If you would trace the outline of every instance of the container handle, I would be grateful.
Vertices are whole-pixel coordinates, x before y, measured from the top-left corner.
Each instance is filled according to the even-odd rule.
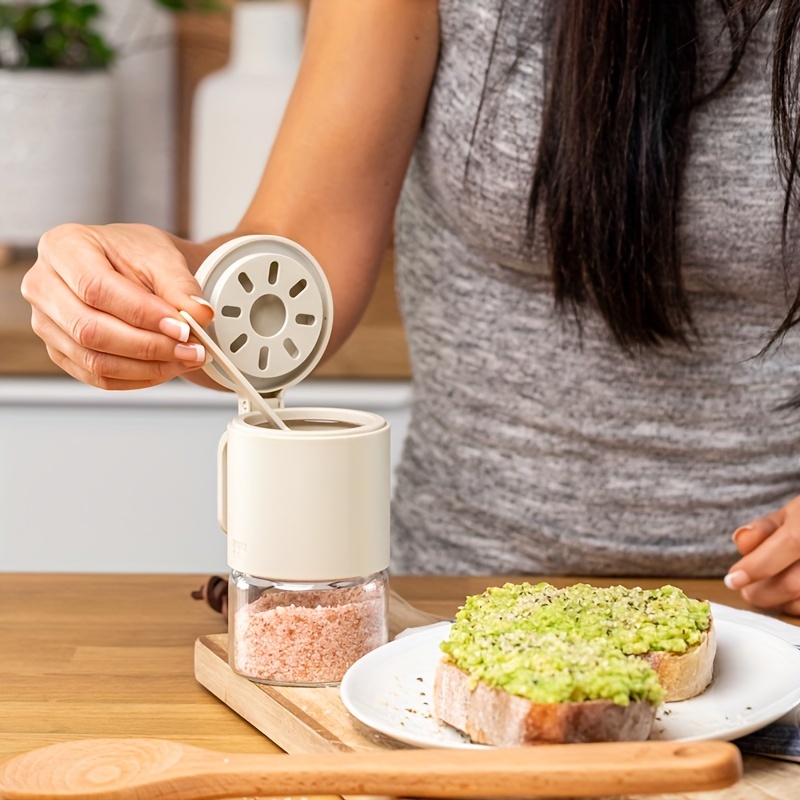
[[[227,534],[227,456],[228,432],[225,430],[220,439],[218,451],[217,510],[218,521],[222,531]]]

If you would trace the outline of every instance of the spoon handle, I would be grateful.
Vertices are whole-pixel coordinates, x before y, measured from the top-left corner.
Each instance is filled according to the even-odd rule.
[[[81,797],[90,800],[204,800],[233,796],[368,795],[431,798],[506,797],[529,798],[556,797],[594,797],[720,789],[736,782],[741,776],[741,757],[736,746],[725,742],[641,742],[555,745],[506,749],[435,750],[384,750],[298,755],[236,755],[210,751],[163,740],[125,739],[121,740],[84,740],[29,752],[0,767],[0,796],[10,800],[38,800]]]
[[[270,757],[269,770],[258,757],[248,766],[250,757],[231,765],[231,777],[237,781],[234,791],[241,794],[304,795],[332,794],[432,798],[514,797],[519,798],[564,797],[604,797],[635,793],[659,793],[718,789],[736,782],[741,776],[741,757],[735,745],[722,742],[679,743],[675,742],[634,742],[628,743],[576,744],[485,750],[443,750],[365,751],[360,753]]]
[[[290,430],[287,426],[261,396],[214,340],[187,311],[181,310],[180,313],[187,322],[195,335],[211,353],[213,357],[227,374],[233,382],[252,404],[255,410],[259,411],[273,427],[286,431]]]

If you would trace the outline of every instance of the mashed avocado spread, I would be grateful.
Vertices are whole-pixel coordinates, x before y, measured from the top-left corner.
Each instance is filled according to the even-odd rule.
[[[653,590],[620,587],[601,588],[580,584],[559,589],[549,584],[507,584],[467,598],[441,648],[455,665],[467,672],[474,683],[480,681],[536,702],[556,702],[607,699],[623,706],[636,699],[659,703],[664,695],[655,671],[643,660],[631,657],[652,651],[684,652],[699,642],[711,623],[709,603],[690,599],[678,588],[669,585]]]

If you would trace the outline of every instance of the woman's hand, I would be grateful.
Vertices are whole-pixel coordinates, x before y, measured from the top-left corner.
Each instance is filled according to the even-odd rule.
[[[51,359],[66,372],[81,381],[105,389],[134,389],[156,385],[203,366],[206,354],[202,345],[189,342],[190,329],[178,312],[185,309],[202,325],[209,324],[213,314],[176,242],[170,235],[147,225],[91,226],[68,224],[49,230],[40,240],[37,260],[22,281],[22,294],[32,307],[32,329],[45,343]]]
[[[733,535],[734,541],[739,551],[744,557],[731,567],[724,580],[728,588],[741,590],[742,597],[756,607],[775,609],[787,614],[800,615],[800,497],[796,497],[779,510],[737,529]]]

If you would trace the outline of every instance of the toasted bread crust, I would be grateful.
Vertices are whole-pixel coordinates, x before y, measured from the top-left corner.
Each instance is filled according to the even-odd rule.
[[[473,742],[508,747],[536,744],[555,743],[644,740],[649,737],[657,708],[650,702],[634,702],[625,707],[605,700],[553,703],[536,703],[480,682],[471,690],[469,674],[443,659],[437,666],[434,682],[434,710],[438,718],[467,734]]]
[[[712,620],[710,627],[703,635],[701,642],[684,653],[680,654],[658,651],[652,651],[641,656],[657,673],[659,680],[665,692],[664,702],[674,702],[689,699],[702,693],[711,681],[713,676],[713,667],[716,650],[716,635]]]

